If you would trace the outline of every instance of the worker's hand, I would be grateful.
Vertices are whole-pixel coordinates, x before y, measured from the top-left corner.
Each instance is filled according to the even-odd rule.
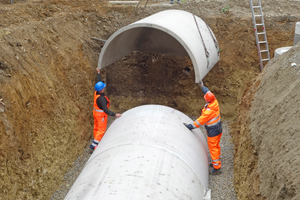
[[[98,68],[96,68],[98,74],[100,74],[100,69]]]
[[[116,113],[115,116],[116,117],[118,118],[122,116],[122,114],[118,113]]]
[[[203,81],[202,80],[199,84],[201,88],[204,87]]]
[[[190,124],[182,123],[190,130],[191,130],[195,128],[192,124]]]

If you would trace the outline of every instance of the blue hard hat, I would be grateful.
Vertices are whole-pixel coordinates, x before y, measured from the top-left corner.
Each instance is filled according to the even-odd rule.
[[[100,91],[107,86],[106,85],[106,84],[100,81],[101,82],[97,82],[95,85],[95,89],[96,91]]]

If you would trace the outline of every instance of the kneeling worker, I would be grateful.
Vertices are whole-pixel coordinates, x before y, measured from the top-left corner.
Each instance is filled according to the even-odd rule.
[[[205,125],[205,128],[207,132],[207,140],[210,153],[212,161],[212,165],[213,169],[210,173],[211,174],[219,174],[221,168],[221,164],[220,155],[221,154],[220,141],[222,134],[222,127],[218,102],[213,93],[209,91],[208,87],[204,87],[203,83],[201,81],[201,87],[204,94],[204,98],[206,102],[206,104],[202,110],[202,113],[200,117],[192,124],[185,124],[186,127],[191,130],[195,128],[199,128],[201,126]]]
[[[93,112],[94,122],[94,129],[93,131],[94,139],[91,145],[90,144],[90,148],[94,150],[98,145],[104,135],[105,132],[107,127],[107,117],[108,115],[117,117],[118,118],[122,116],[123,115],[119,113],[115,113],[109,110],[110,102],[108,98],[104,93],[106,85],[106,84],[101,81],[100,69],[96,68],[97,72],[97,76],[96,80],[94,96]]]

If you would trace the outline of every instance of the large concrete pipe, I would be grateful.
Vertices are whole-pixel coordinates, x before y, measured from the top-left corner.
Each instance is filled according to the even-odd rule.
[[[300,22],[297,22],[296,25],[295,30],[294,41],[293,45],[295,46],[299,41],[300,43]]]
[[[211,69],[219,60],[219,50],[217,42],[213,33],[204,21],[188,12],[180,10],[167,10],[155,14],[131,24],[120,29],[111,36],[106,42],[100,54],[98,64],[98,68],[101,69],[109,65],[134,51],[138,51],[150,53],[169,54],[187,56],[189,56],[193,64],[195,72],[195,82],[197,83],[201,81]],[[210,57],[206,58],[205,46]]]
[[[208,186],[208,155],[206,139],[200,129],[188,130],[182,123],[192,123],[191,119],[183,113],[169,107],[158,105],[146,105],[131,109],[124,113],[122,117],[115,120],[108,129],[96,150],[92,154],[81,173],[65,198],[65,200],[92,200],[146,200],[150,199],[157,200],[210,200],[210,190],[207,190]]]
[[[290,50],[292,47],[293,46],[286,46],[288,47],[284,47],[278,48],[276,49],[274,54],[274,58],[283,54]]]

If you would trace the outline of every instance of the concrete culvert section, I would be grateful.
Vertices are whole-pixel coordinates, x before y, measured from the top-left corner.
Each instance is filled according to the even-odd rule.
[[[200,129],[188,130],[182,123],[193,123],[189,117],[172,108],[156,105],[149,105],[135,108],[126,112],[110,126],[96,151],[92,155],[78,178],[72,187],[65,199],[105,199],[109,200],[116,199],[173,199],[189,199],[210,200],[210,192],[208,185],[208,156],[206,140]],[[168,10],[156,14],[122,28],[114,33],[106,42],[99,57],[98,68],[103,68],[134,51],[150,53],[177,55],[190,58],[193,64],[195,73],[195,82],[200,82],[219,60],[219,49],[215,36],[204,21],[188,12],[177,10]]]
[[[191,119],[183,113],[169,107],[157,105],[147,105],[134,108],[124,113],[122,117],[114,121],[105,134],[99,146],[90,157],[87,163],[66,197],[65,200],[77,199],[126,200],[156,199],[157,200],[187,200],[191,199],[204,200],[210,200],[210,191],[208,191],[208,155],[206,139],[200,129],[196,129],[190,132],[182,123],[192,123]]]
[[[98,64],[98,68],[101,69],[109,65],[134,51],[137,51],[149,53],[168,54],[185,56],[189,56],[193,64],[195,72],[195,82],[199,83],[219,60],[219,50],[217,42],[213,33],[203,20],[189,12],[178,10],[168,10],[157,13],[120,29],[113,34],[107,41],[101,51]]]
[[[104,43],[90,38],[94,37],[106,40],[117,30],[127,25],[129,17],[132,22],[170,8],[191,11],[190,6],[186,3],[170,5],[168,1],[149,1],[150,5],[145,8],[137,9],[135,15],[130,15],[135,7],[107,5],[107,1],[97,0],[44,0],[40,1],[32,0],[15,1],[11,6],[8,0],[0,0],[0,15],[1,19],[0,34],[0,136],[0,199],[45,199],[60,200],[64,198],[90,156],[89,147],[93,129],[92,105],[94,81],[100,53]],[[298,97],[297,87],[289,100],[277,105],[274,110],[281,108],[279,115],[268,111],[269,105],[256,103],[257,112],[266,111],[266,116],[259,116],[260,122],[257,127],[279,119],[295,123],[291,125],[282,124],[280,120],[275,124],[267,124],[266,132],[260,131],[258,136],[266,137],[261,144],[271,148],[278,147],[276,151],[268,149],[267,152],[274,152],[267,157],[274,159],[262,166],[266,158],[261,156],[266,149],[255,151],[253,143],[247,135],[247,126],[237,127],[238,116],[242,124],[248,118],[243,115],[237,116],[240,109],[250,99],[248,95],[254,95],[256,90],[251,87],[245,93],[243,92],[250,82],[261,73],[259,63],[248,0],[207,0],[196,2],[207,23],[217,38],[221,51],[220,60],[204,78],[204,83],[218,97],[223,122],[228,121],[228,129],[235,143],[234,149],[236,161],[234,167],[230,165],[229,157],[226,153],[227,144],[222,144],[223,173],[217,176],[209,176],[211,193],[214,200],[228,199],[235,200],[230,194],[235,190],[239,200],[288,199],[300,199],[294,194],[300,194],[297,164],[300,153],[298,147],[287,146],[297,141],[297,113]],[[197,117],[204,104],[203,95],[195,81],[195,70],[189,57],[146,53],[135,51],[100,71],[107,84],[107,95],[111,99],[113,111],[124,112],[134,107],[147,104],[155,104],[166,105],[180,111],[189,116]],[[300,1],[263,0],[263,10],[271,56],[277,48],[293,45],[296,24],[300,19]],[[267,73],[276,76],[286,76],[290,82],[280,82],[275,79],[264,82],[260,87],[264,88],[263,94],[269,92],[268,87],[282,87],[279,91],[286,92],[292,88],[296,77],[287,75],[284,71],[276,71],[271,65]],[[297,49],[290,51],[275,59],[281,62],[282,69],[295,70],[290,64],[299,62],[290,58],[290,53]],[[187,76],[182,71],[188,66],[192,72]],[[276,193],[276,188],[281,194],[273,197],[269,192]],[[275,90],[269,89],[276,94],[273,98],[281,101]],[[194,3],[193,11],[201,18]],[[259,159],[259,171],[254,167]],[[284,127],[288,127],[287,131],[277,131]],[[290,107],[282,106],[290,101]],[[228,186],[234,181],[234,189]],[[277,145],[279,140],[286,146]],[[221,141],[226,141],[224,132]],[[262,173],[262,169],[271,174]],[[280,158],[290,159],[286,162]],[[235,175],[228,174],[234,170]],[[250,110],[246,105],[244,110]]]

